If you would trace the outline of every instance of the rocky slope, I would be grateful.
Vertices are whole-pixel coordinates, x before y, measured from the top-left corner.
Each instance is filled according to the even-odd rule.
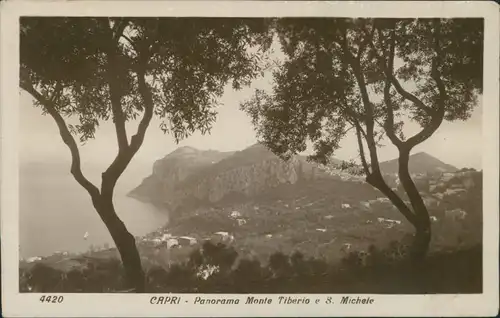
[[[248,198],[263,192],[267,189],[284,184],[295,184],[301,180],[310,180],[326,174],[314,165],[307,162],[304,157],[297,156],[286,162],[277,157],[259,143],[241,151],[233,153],[197,150],[193,148],[180,148],[154,164],[153,173],[148,177],[136,188],[130,192],[130,196],[141,200],[163,205],[173,210],[186,204],[203,203],[214,203],[224,199],[239,198],[244,197]]]
[[[129,193],[130,196],[142,201],[154,203],[159,205],[173,203],[178,196],[177,193],[182,183],[190,176],[208,167],[212,166],[221,160],[233,154],[233,152],[204,151],[189,147],[181,147],[154,163],[152,174],[144,179],[143,182]]]
[[[165,207],[172,212],[181,207],[189,209],[205,206],[222,201],[245,201],[263,193],[275,191],[280,186],[300,184],[301,181],[308,181],[327,178],[333,178],[343,181],[352,181],[363,182],[363,177],[355,177],[334,169],[327,168],[308,162],[304,156],[296,156],[286,162],[280,159],[266,148],[258,143],[241,151],[233,152],[203,151],[188,147],[179,148],[154,164],[153,171],[139,186],[130,192],[130,196],[145,202],[150,202]],[[414,175],[440,173],[457,171],[455,167],[444,163],[425,153],[417,153],[410,157],[410,170]],[[397,186],[396,173],[398,165],[397,160],[391,160],[381,163],[381,168],[387,175],[388,181],[391,187]]]
[[[411,173],[416,174],[427,174],[449,172],[454,172],[458,170],[457,168],[451,165],[444,163],[436,158],[424,152],[420,152],[410,156],[409,165],[409,169]],[[380,167],[383,172],[387,174],[397,173],[399,167],[398,163],[398,159],[391,160],[380,163]]]
[[[230,238],[229,242],[241,256],[257,258],[263,262],[272,254],[278,251],[289,254],[297,250],[308,257],[320,257],[332,261],[338,261],[350,251],[368,251],[372,243],[379,248],[390,246],[391,242],[403,241],[415,230],[384,196],[359,178],[352,178],[331,170],[325,171],[299,157],[285,163],[262,147],[257,145],[239,152],[231,153],[198,150],[191,148],[181,148],[155,163],[152,175],[130,194],[142,199],[172,205],[201,200],[205,203],[186,208],[172,218],[167,225],[143,237],[136,239],[145,267],[156,264],[167,268],[172,264],[185,261],[191,252],[197,248],[207,239],[218,241],[224,233]],[[439,251],[474,246],[482,241],[482,171],[463,169],[455,172],[413,174],[431,216],[433,236],[430,251]],[[67,271],[118,256],[116,249],[103,248],[81,255],[61,254],[19,262],[22,270],[29,269],[36,264],[41,263],[59,270]],[[226,200],[235,193],[245,196],[245,200]]]

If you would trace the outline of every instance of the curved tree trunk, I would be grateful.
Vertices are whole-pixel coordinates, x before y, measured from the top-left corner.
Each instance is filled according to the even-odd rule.
[[[124,118],[118,93],[119,89],[111,79],[109,84],[115,88],[110,88],[113,116],[119,147],[119,151],[114,161],[102,175],[102,187],[101,191],[82,174],[81,167],[81,161],[78,146],[62,115],[58,111],[53,97],[62,92],[63,86],[57,82],[52,98],[47,98],[35,89],[30,81],[21,81],[20,86],[33,96],[53,118],[59,129],[60,135],[63,141],[68,147],[71,153],[71,173],[79,184],[89,193],[94,207],[109,231],[119,252],[126,272],[129,288],[137,292],[145,292],[145,279],[140,258],[134,236],[129,232],[124,224],[116,214],[112,200],[114,188],[118,179],[141,146],[147,129],[153,115],[153,100],[145,80],[145,68],[138,72],[139,89],[144,100],[144,115],[138,126],[136,135],[132,136],[130,144],[128,144]],[[121,33],[126,24],[122,24],[117,34]]]
[[[431,241],[431,225],[428,211],[419,192],[411,178],[408,168],[409,156],[409,152],[404,153],[400,153],[399,162],[399,177],[405,191],[409,197],[412,208],[411,210],[405,203],[387,184],[379,172],[372,173],[367,178],[367,182],[374,187],[381,191],[415,228],[415,238],[411,250],[411,257],[416,261],[423,259],[426,255]]]
[[[412,246],[411,255],[413,259],[420,260],[424,258],[428,251],[431,239],[431,225],[429,213],[422,198],[409,173],[409,150],[404,149],[400,150],[399,161],[399,178],[404,189],[407,194],[413,209],[416,218],[413,224],[416,230],[415,235],[415,239]]]
[[[145,292],[145,276],[142,267],[141,259],[137,248],[134,236],[128,231],[125,225],[117,215],[115,211],[111,196],[107,195],[101,195],[94,204],[95,208],[109,231],[118,250],[125,270],[128,288],[137,293],[141,293]]]

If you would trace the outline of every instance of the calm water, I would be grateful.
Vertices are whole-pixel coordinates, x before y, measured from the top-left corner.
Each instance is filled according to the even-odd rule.
[[[65,170],[53,166],[49,167],[39,164],[21,168],[20,179],[20,257],[40,256],[49,255],[56,251],[80,252],[88,250],[91,245],[100,246],[107,244],[113,246],[112,240],[104,225],[92,205],[88,195]],[[118,184],[114,200],[117,212],[133,235],[143,235],[156,229],[166,224],[168,220],[168,215],[165,211],[161,211],[150,205],[125,196],[127,192],[138,184],[136,179],[126,178]],[[90,233],[87,239],[83,239],[86,232]]]

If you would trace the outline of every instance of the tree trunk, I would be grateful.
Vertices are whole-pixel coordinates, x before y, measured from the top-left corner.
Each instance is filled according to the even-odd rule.
[[[411,250],[411,257],[416,261],[422,260],[426,255],[430,246],[431,236],[431,227],[430,216],[422,198],[409,173],[409,149],[400,149],[399,160],[399,178],[404,189],[407,194],[414,211],[416,218],[415,222],[413,224],[416,230],[415,237]]]
[[[137,293],[141,293],[145,292],[145,276],[142,267],[141,259],[136,245],[134,236],[128,231],[125,225],[116,214],[112,200],[112,197],[101,195],[99,199],[96,208],[101,218],[109,231],[116,246],[120,254],[125,271],[128,285],[127,287]]]
[[[430,227],[423,226],[419,226],[416,230],[415,237],[413,243],[411,247],[411,256],[413,260],[418,261],[424,259],[427,254],[430,245],[431,237],[431,231]]]
[[[399,178],[408,197],[412,206],[412,210],[408,208],[404,202],[386,183],[380,173],[376,172],[368,176],[367,181],[368,183],[383,193],[406,218],[415,228],[415,237],[410,251],[412,259],[417,263],[425,257],[429,249],[431,238],[431,226],[429,214],[427,209],[419,192],[411,178],[408,167],[409,159],[409,150],[401,150],[399,158]]]

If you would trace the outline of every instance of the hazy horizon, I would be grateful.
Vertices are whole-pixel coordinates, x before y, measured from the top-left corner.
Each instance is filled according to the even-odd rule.
[[[144,142],[125,172],[124,177],[141,174],[145,177],[151,172],[153,163],[179,147],[189,146],[202,150],[235,151],[245,149],[258,141],[249,116],[238,108],[240,103],[251,98],[256,88],[269,91],[273,82],[272,69],[268,69],[261,78],[256,79],[250,87],[245,87],[238,91],[233,90],[229,83],[226,87],[223,95],[219,100],[218,115],[210,134],[204,136],[198,132],[176,145],[173,136],[163,133],[159,128],[161,121],[155,116],[151,121]],[[482,115],[483,107],[481,97],[477,105],[468,121],[443,122],[433,136],[413,149],[412,154],[423,151],[446,163],[458,168],[469,167],[482,170]],[[20,124],[20,162],[64,161],[69,163],[71,158],[67,146],[62,142],[56,124],[50,116],[41,116],[41,109],[34,108],[30,95],[23,91],[21,95]],[[80,148],[83,170],[87,166],[103,171],[113,160],[118,150],[113,123],[108,121],[97,128],[95,139],[88,141],[86,145]],[[341,144],[341,148],[333,154],[337,159],[346,160],[355,159],[358,155],[358,147],[354,133],[349,133]],[[398,150],[385,138],[385,146],[378,150],[379,160],[384,161],[397,158]],[[405,124],[403,129],[405,136],[411,136],[422,129],[415,123],[404,120]],[[279,60],[284,58],[280,45],[276,40],[272,46],[271,58]],[[132,136],[140,119],[127,123],[128,139]],[[99,178],[100,174],[90,172],[89,179]],[[412,90],[413,83],[402,83],[407,89]],[[374,101],[380,97],[375,94],[370,94]],[[402,63],[396,59],[396,64]]]
[[[218,115],[210,134],[203,136],[199,131],[176,145],[173,136],[163,133],[159,128],[161,122],[159,118],[153,117],[146,134],[144,142],[122,177],[120,183],[138,183],[151,172],[153,163],[179,147],[189,146],[202,150],[235,151],[244,149],[258,142],[249,116],[238,108],[240,103],[251,98],[256,88],[268,91],[272,88],[273,79],[272,70],[267,70],[261,78],[255,80],[250,87],[246,87],[238,91],[233,90],[229,83],[226,87],[223,95],[219,100]],[[480,97],[477,105],[468,121],[444,122],[431,138],[414,148],[412,154],[423,151],[446,163],[458,168],[469,167],[482,170],[482,143],[482,102]],[[71,159],[67,146],[62,142],[56,124],[50,116],[41,116],[41,109],[33,107],[31,96],[22,90],[20,97],[20,164],[32,162],[68,162],[67,171],[69,176],[69,163]],[[97,128],[96,138],[87,142],[80,150],[84,172],[88,171],[88,178],[93,181],[100,180],[100,174],[113,160],[117,152],[117,145],[115,132],[112,122],[107,121]],[[346,160],[355,159],[358,155],[357,141],[353,133],[349,133],[341,144],[341,148],[333,154],[337,159]],[[397,158],[397,149],[388,140],[384,140],[385,146],[378,150],[380,162]],[[404,132],[406,136],[413,135],[421,129],[416,123],[405,120]],[[129,140],[135,131],[140,119],[126,123]],[[283,59],[279,44],[274,42],[271,57],[277,59]],[[403,84],[408,89],[412,90],[412,83]],[[372,95],[373,100],[377,99],[378,95]]]
[[[234,91],[228,87],[220,101],[217,120],[213,126],[210,134],[203,136],[199,131],[176,145],[173,136],[160,132],[158,118],[153,119],[148,129],[144,143],[130,164],[125,175],[133,171],[146,177],[152,169],[153,163],[179,147],[188,146],[202,150],[237,151],[244,149],[258,142],[249,117],[239,109],[239,103],[249,98],[255,87],[268,87],[270,84],[261,79],[250,88]],[[432,137],[414,149],[412,153],[425,152],[448,164],[458,168],[469,167],[482,170],[481,158],[482,105],[478,105],[468,121],[444,122]],[[33,106],[30,95],[22,91],[20,114],[20,161],[22,165],[37,162],[70,162],[71,158],[67,146],[62,142],[56,125],[50,116],[43,116],[40,109]],[[79,147],[82,159],[82,170],[105,169],[116,155],[117,147],[114,128],[111,122],[105,122],[97,129],[96,138]],[[348,135],[342,142],[342,146],[333,156],[343,160],[357,158],[357,145],[353,135]],[[397,149],[385,139],[385,146],[378,151],[381,162],[397,158]],[[407,122],[404,128],[408,135],[413,134],[420,128],[415,123]],[[129,139],[135,130],[135,122],[127,124]]]

